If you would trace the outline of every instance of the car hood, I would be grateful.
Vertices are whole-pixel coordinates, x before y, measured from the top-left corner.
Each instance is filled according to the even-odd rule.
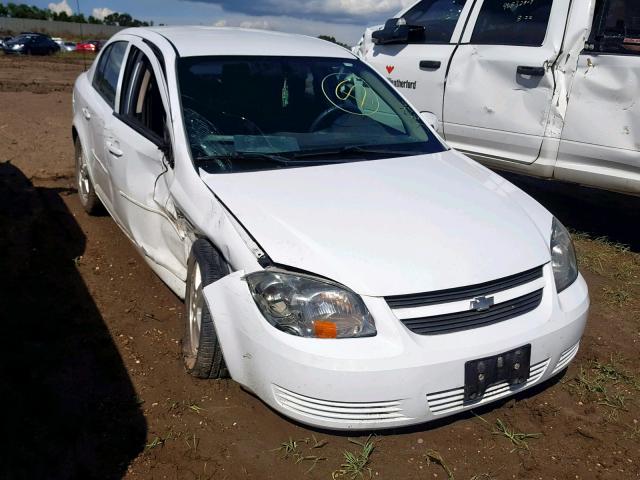
[[[511,275],[547,263],[550,258],[548,243],[552,216],[531,199],[520,202],[517,197],[524,194],[496,174],[452,150],[436,154],[298,168],[230,174],[200,174],[206,184],[255,239],[275,263],[317,274],[342,283],[361,295],[382,296],[432,291],[475,284]]]

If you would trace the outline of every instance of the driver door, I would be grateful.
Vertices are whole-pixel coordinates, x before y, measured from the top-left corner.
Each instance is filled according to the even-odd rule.
[[[182,280],[186,280],[186,266],[187,256],[184,233],[178,225],[176,210],[169,192],[174,176],[170,151],[165,145],[171,145],[169,110],[164,77],[153,52],[144,44],[134,40],[129,50],[122,83],[120,100],[117,113],[106,120],[104,139],[109,165],[111,187],[114,194],[114,206],[123,228],[144,255],[163,270]]]

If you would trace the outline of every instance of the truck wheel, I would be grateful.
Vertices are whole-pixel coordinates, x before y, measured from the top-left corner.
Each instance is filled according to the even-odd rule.
[[[186,311],[182,347],[184,363],[188,373],[198,378],[209,379],[227,378],[229,376],[216,330],[214,321],[203,295],[203,288],[228,274],[229,270],[223,258],[207,240],[199,239],[194,243],[188,263],[188,269],[185,302]]]
[[[74,143],[76,160],[75,164],[76,168],[76,184],[81,205],[88,214],[93,215],[97,214],[100,210],[101,204],[96,194],[88,171],[86,159],[84,153],[80,140],[76,139]]]

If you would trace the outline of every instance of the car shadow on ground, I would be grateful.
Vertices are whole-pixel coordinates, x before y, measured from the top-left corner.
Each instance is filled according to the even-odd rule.
[[[627,245],[635,252],[640,252],[640,197],[630,196],[582,186],[556,181],[538,179],[510,173],[499,171],[497,173],[504,177],[529,194],[555,215],[564,225],[573,230],[589,234],[592,238],[605,237],[611,241]]]
[[[0,478],[23,479],[120,478],[126,473],[128,465],[144,448],[147,426],[127,371],[108,330],[74,262],[85,250],[85,236],[59,195],[69,191],[64,189],[34,187],[19,169],[8,163],[0,163],[0,335],[2,341],[0,375],[0,398],[4,406],[2,431],[5,446],[1,448]]]

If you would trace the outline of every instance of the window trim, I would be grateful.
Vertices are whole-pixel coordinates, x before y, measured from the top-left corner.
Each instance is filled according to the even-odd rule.
[[[409,41],[406,45],[456,45],[460,42],[454,41],[457,28],[458,27],[463,16],[465,17],[465,25],[469,18],[470,11],[465,12],[466,8],[469,4],[474,4],[476,0],[466,0],[465,4],[462,8],[449,37],[449,41],[429,41],[425,40],[421,41]],[[403,18],[413,10],[417,8],[424,0],[420,0],[406,9],[399,17]]]
[[[131,44],[129,50],[126,62],[124,64],[124,70],[120,92],[119,105],[118,111],[113,112],[114,117],[119,120],[155,145],[159,148],[163,147],[165,143],[164,138],[161,137],[128,113],[132,96],[134,86],[133,82],[137,81],[136,71],[139,71],[139,67],[142,63],[142,59],[146,58],[152,69],[152,73],[157,86],[159,88],[158,81],[150,59],[146,53],[136,45]],[[163,110],[165,110],[165,128],[167,128],[167,122],[168,116],[163,102],[161,102]]]
[[[482,0],[477,3],[477,11],[472,13],[469,18],[473,18],[473,25],[469,33],[468,41],[459,43],[462,45],[494,46],[515,47],[520,47],[539,48],[544,47],[549,36],[549,30],[554,11],[555,3],[551,0],[551,8],[545,31],[545,34],[540,44],[533,45],[529,43],[517,43],[513,42],[509,43],[475,42],[472,39],[483,8],[488,0]]]
[[[92,86],[94,89],[111,109],[115,111],[115,106],[116,106],[118,82],[116,82],[114,96],[112,101],[106,97],[99,87],[97,81],[97,76],[100,75],[104,80],[103,69],[109,61],[114,46],[118,43],[125,43],[125,49],[123,53],[123,61],[127,54],[127,48],[130,42],[126,40],[117,40],[105,46],[100,53],[93,75],[92,82]],[[122,62],[118,76],[118,81],[122,74],[122,70],[125,62]]]
[[[161,148],[164,144],[164,139],[160,137],[154,132],[143,125],[135,119],[127,115],[114,111],[113,116],[131,128],[139,134],[151,142],[159,148]]]

